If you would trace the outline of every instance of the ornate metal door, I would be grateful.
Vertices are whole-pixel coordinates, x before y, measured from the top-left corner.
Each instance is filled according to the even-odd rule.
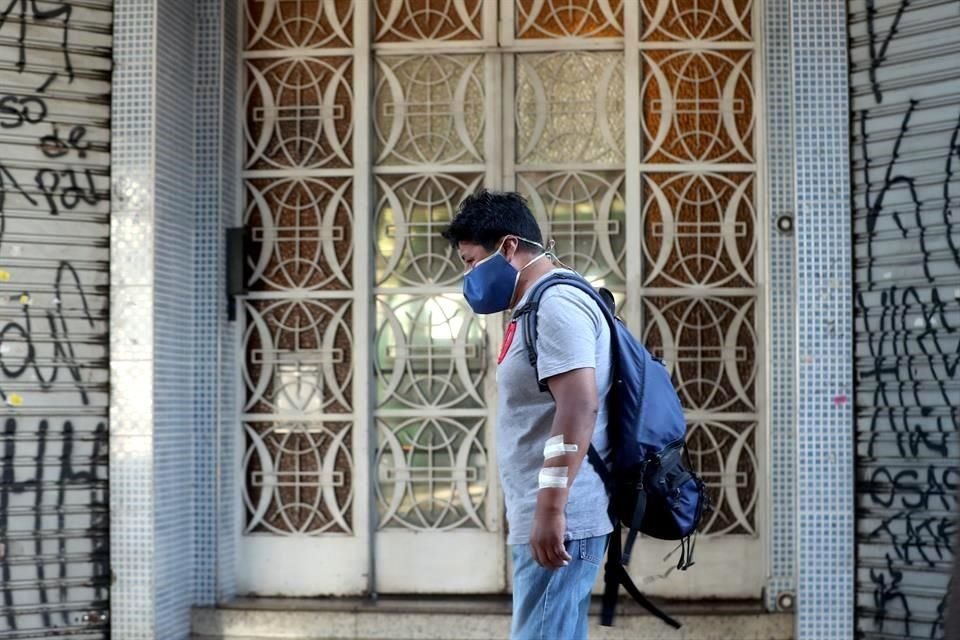
[[[247,216],[251,292],[245,301],[246,477],[240,587],[259,593],[447,592],[494,592],[506,588],[504,526],[492,452],[493,356],[500,340],[500,322],[472,315],[459,294],[462,265],[439,235],[464,195],[480,186],[521,190],[565,262],[617,293],[623,314],[669,360],[690,412],[692,451],[710,485],[717,508],[708,523],[697,570],[681,582],[654,583],[664,593],[758,596],[764,573],[758,527],[760,319],[755,308],[760,286],[755,203],[754,12],[747,0],[519,0],[377,0],[371,3],[247,0],[244,64]],[[664,550],[653,544],[638,572],[661,573]],[[731,580],[729,558],[740,559],[737,580]]]
[[[505,101],[504,160],[504,185],[526,194],[547,237],[555,239],[561,260],[618,295],[621,313],[671,369],[688,417],[690,453],[707,482],[715,509],[703,525],[695,572],[671,576],[676,560],[664,560],[676,546],[645,539],[632,569],[655,593],[684,597],[703,595],[759,597],[766,574],[759,524],[762,517],[759,453],[763,445],[761,393],[762,320],[757,310],[762,274],[755,183],[757,178],[756,147],[757,11],[749,0],[647,0],[630,2],[596,1],[502,2]]]

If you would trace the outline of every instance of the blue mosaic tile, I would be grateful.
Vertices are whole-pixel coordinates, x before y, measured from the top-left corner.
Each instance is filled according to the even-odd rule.
[[[853,638],[854,512],[853,498],[852,331],[852,301],[849,157],[846,3],[838,0],[795,0],[792,4],[793,80],[795,131],[798,365],[797,372],[797,494],[798,638],[822,640]]]
[[[792,232],[779,230],[777,222],[782,218],[792,219],[794,215],[794,190],[792,92],[790,12],[790,0],[771,0],[765,4],[763,29],[765,69],[766,163],[768,190],[770,333],[769,374],[770,440],[768,464],[770,472],[770,576],[766,591],[766,607],[771,610],[777,609],[777,596],[794,592],[796,587],[795,510],[796,460],[795,437],[796,393],[795,389],[796,341],[794,275],[794,237]]]
[[[111,205],[111,290],[115,300],[120,299],[124,287],[143,286],[152,294],[153,198],[152,176],[154,155],[151,119],[155,106],[152,82],[156,51],[153,26],[157,16],[153,0],[117,0],[114,4],[114,72],[111,100],[111,154],[113,194]],[[111,588],[111,634],[117,638],[153,638],[155,619],[153,584],[154,515],[153,431],[152,416],[141,420],[142,408],[122,399],[140,397],[126,392],[144,380],[138,376],[120,377],[112,375],[111,423],[136,424],[135,433],[110,435],[111,567],[115,580]],[[111,344],[112,362],[127,358],[124,364],[141,371],[152,367],[152,349],[131,354],[120,344]],[[151,335],[153,318],[151,313],[136,322],[142,332]],[[111,333],[119,319],[114,308],[111,312]]]

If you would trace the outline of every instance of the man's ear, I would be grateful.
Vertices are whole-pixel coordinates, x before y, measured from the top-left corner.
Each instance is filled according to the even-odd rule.
[[[511,262],[516,255],[520,242],[519,238],[515,236],[507,236],[503,242],[504,254],[508,262]]]

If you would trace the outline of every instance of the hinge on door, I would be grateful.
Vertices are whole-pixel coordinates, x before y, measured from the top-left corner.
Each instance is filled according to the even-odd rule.
[[[80,623],[85,625],[92,626],[103,624],[107,622],[109,618],[109,613],[106,611],[91,611],[84,614],[80,617]]]
[[[227,315],[229,321],[235,321],[237,314],[237,298],[246,293],[245,264],[245,259],[247,239],[245,227],[226,228],[225,252],[226,262],[225,268],[226,276]]]

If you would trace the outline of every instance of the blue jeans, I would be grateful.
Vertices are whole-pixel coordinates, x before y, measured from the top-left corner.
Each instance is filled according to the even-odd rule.
[[[608,535],[580,540],[566,541],[565,546],[572,559],[567,566],[554,570],[543,568],[535,561],[529,544],[512,545],[513,571],[513,613],[510,640],[586,640],[588,632],[588,611],[591,593],[604,558]]]

